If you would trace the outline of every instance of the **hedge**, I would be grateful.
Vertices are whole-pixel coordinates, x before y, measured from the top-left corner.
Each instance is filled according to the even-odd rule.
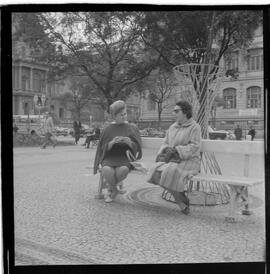
[[[18,133],[13,133],[13,145],[14,147],[29,146],[41,146],[43,143],[45,139],[45,137],[35,134],[31,135],[32,134]],[[58,140],[57,145],[71,145],[75,143],[73,142],[69,141],[59,141]]]

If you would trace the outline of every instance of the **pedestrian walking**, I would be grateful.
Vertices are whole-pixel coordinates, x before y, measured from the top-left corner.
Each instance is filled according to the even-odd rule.
[[[45,118],[42,126],[45,136],[45,140],[41,147],[43,149],[45,149],[47,145],[51,142],[54,148],[56,146],[57,142],[55,135],[55,132],[54,123],[50,112],[46,112],[45,114]]]
[[[242,129],[241,129],[239,124],[238,124],[236,129],[235,127],[234,133],[236,137],[236,140],[241,140],[242,138]]]
[[[108,188],[105,197],[105,202],[112,202],[117,193],[123,194],[125,191],[118,189],[119,185],[128,175],[132,167],[129,159],[127,155],[128,150],[133,156],[137,155],[137,159],[142,158],[141,140],[140,133],[137,127],[133,124],[128,123],[127,120],[126,105],[124,101],[120,100],[113,103],[110,107],[110,112],[114,121],[111,123],[102,131],[100,139],[96,152],[94,164],[94,174],[96,174],[100,164],[101,166],[101,174],[105,180]]]
[[[163,145],[159,149],[156,163],[149,172],[148,177],[148,182],[160,185],[163,188],[171,193],[180,208],[181,212],[187,215],[190,213],[189,204],[189,200],[184,193],[184,187],[190,176],[198,174],[200,170],[201,160],[200,152],[201,142],[201,127],[192,119],[192,106],[186,101],[178,101],[173,111],[175,116],[176,122],[171,125],[167,131]]]
[[[80,121],[76,120],[73,122],[74,136],[75,140],[75,144],[78,144],[79,139],[80,139],[81,123]]]
[[[255,128],[254,130],[253,126],[250,126],[250,131],[249,129],[248,135],[251,135],[251,140],[253,141],[255,137],[256,133]]]

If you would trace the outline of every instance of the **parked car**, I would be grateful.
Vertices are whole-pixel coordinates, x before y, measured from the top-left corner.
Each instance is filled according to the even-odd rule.
[[[33,135],[34,134],[42,134],[42,132],[40,130],[44,116],[42,115],[13,115],[13,124],[16,124],[17,129],[17,133],[28,133]]]
[[[69,128],[61,127],[55,127],[57,137],[58,136],[62,136],[60,135],[65,136],[66,136],[70,134],[70,130]]]
[[[209,135],[209,139],[214,140],[224,140],[228,138],[229,134],[229,132],[224,130],[216,130],[212,129],[209,125],[208,129]]]

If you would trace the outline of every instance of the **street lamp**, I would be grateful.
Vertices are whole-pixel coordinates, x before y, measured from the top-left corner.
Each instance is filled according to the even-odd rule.
[[[35,95],[33,99],[35,107],[38,108],[39,114],[39,119],[40,117],[40,111],[43,106],[45,106],[46,101],[46,97],[45,94],[41,94],[43,95],[40,97],[36,95]]]

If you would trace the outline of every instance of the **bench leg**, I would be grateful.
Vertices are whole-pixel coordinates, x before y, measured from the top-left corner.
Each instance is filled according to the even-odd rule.
[[[100,174],[98,189],[98,193],[95,195],[95,199],[103,199],[104,197],[104,193],[103,195],[102,191],[104,187],[104,181],[102,175]]]
[[[249,208],[249,201],[248,188],[246,187],[245,186],[241,192],[241,199],[243,200],[245,208],[246,209],[242,210],[242,214],[245,215],[252,215],[253,213]]]
[[[225,219],[225,221],[231,222],[235,222],[236,220],[235,215],[235,211],[237,203],[238,195],[237,187],[232,185],[228,185],[230,186],[230,199],[229,208],[229,212],[228,216]]]

